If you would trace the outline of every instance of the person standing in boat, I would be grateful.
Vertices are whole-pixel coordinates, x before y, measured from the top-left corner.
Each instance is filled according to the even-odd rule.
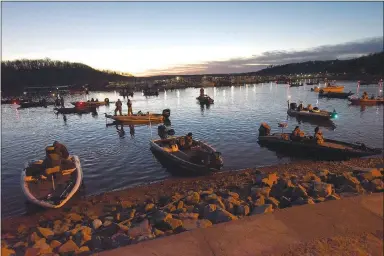
[[[62,108],[64,108],[64,99],[62,95],[60,99],[61,107]]]
[[[119,98],[115,104],[116,106],[115,112],[115,116],[117,115],[117,111],[119,111],[120,115],[122,115],[122,103]]]
[[[316,143],[320,145],[324,143],[324,140],[322,132],[321,132],[319,127],[317,126],[315,129],[314,140],[315,138]]]
[[[128,116],[134,115],[133,114],[132,107],[132,103],[130,99],[128,98],[127,104],[128,108]]]
[[[363,99],[365,100],[369,98],[367,93],[365,90],[362,96],[362,100]]]

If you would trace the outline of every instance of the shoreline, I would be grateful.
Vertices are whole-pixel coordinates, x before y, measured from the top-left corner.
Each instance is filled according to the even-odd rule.
[[[84,203],[92,203],[95,207],[99,204],[106,204],[116,199],[123,200],[131,200],[137,202],[143,201],[149,197],[158,197],[161,195],[170,195],[173,193],[185,193],[189,190],[198,189],[202,189],[206,187],[217,188],[223,188],[234,187],[244,185],[252,181],[249,177],[249,174],[257,170],[267,174],[276,172],[279,175],[286,173],[297,175],[305,175],[306,173],[321,169],[327,169],[334,173],[340,173],[350,171],[354,168],[375,168],[378,166],[384,166],[384,157],[378,158],[357,158],[345,161],[323,161],[301,160],[288,163],[247,168],[214,173],[210,175],[193,177],[185,177],[171,176],[165,179],[112,191],[86,196],[76,196],[61,208],[55,209],[44,209],[35,213],[15,216],[9,216],[2,218],[2,232],[7,229],[7,222],[12,222],[17,221],[21,223],[30,222],[40,215],[49,218],[62,215],[70,209],[75,209]]]

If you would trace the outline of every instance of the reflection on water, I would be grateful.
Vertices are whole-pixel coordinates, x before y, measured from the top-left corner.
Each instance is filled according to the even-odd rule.
[[[206,88],[206,94],[215,96],[213,105],[198,106],[195,99],[199,94],[199,88],[181,89],[159,93],[159,97],[145,97],[140,93],[136,93],[132,101],[134,111],[142,110],[159,113],[166,108],[171,108],[172,128],[176,131],[176,135],[184,135],[192,131],[195,138],[207,142],[223,154],[224,170],[236,169],[288,162],[291,158],[284,157],[259,146],[257,142],[257,130],[261,122],[269,123],[274,133],[282,130],[276,126],[280,121],[287,120],[288,127],[283,130],[288,133],[299,123],[302,130],[312,135],[314,128],[318,125],[331,128],[323,129],[324,137],[350,142],[361,141],[370,146],[383,148],[383,106],[350,106],[346,99],[318,99],[318,95],[310,90],[310,86],[290,88],[286,85],[261,84],[236,87]],[[165,171],[153,156],[149,148],[149,140],[157,138],[157,125],[115,125],[107,125],[103,113],[112,114],[114,107],[102,106],[97,109],[99,115],[83,114],[66,114],[63,119],[56,116],[53,111],[53,107],[24,109],[18,110],[16,105],[2,105],[2,214],[11,215],[25,212],[25,200],[20,187],[20,174],[26,161],[33,159],[42,159],[44,155],[44,148],[55,140],[61,141],[68,146],[70,152],[79,156],[84,174],[84,194],[89,195],[155,181],[169,177],[169,173]],[[330,111],[336,109],[339,115],[331,124],[320,124],[287,117],[287,99],[293,102],[302,101]],[[90,92],[88,98],[109,98],[112,103],[122,96],[115,92]],[[65,101],[69,102],[87,99],[85,95],[66,96]],[[357,90],[353,83],[343,83],[347,87],[344,91]],[[377,92],[377,87],[366,87],[369,94]],[[126,98],[123,102],[123,113],[127,113]],[[126,136],[128,128],[131,138]]]

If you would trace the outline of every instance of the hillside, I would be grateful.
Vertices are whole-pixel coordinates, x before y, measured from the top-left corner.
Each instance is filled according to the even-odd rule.
[[[275,66],[266,68],[257,72],[247,73],[248,74],[264,76],[284,75],[304,73],[326,73],[324,72],[338,74],[345,73],[353,76],[358,75],[384,76],[384,52],[379,52],[381,53],[377,53],[353,59],[345,60],[312,61],[297,63],[288,64]]]
[[[131,79],[129,76],[124,76],[120,75],[115,72],[105,71],[100,71],[83,64],[59,61],[55,61],[48,59],[39,59],[37,60],[25,60],[5,61],[1,63],[1,72],[2,76],[1,80],[2,88],[2,93],[6,95],[16,95],[23,92],[24,87],[31,86],[49,86],[72,85],[79,87],[83,85],[88,84],[91,89],[99,89],[103,88],[111,81],[125,81]]]

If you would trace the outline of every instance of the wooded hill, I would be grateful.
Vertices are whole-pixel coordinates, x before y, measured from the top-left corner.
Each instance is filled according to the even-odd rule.
[[[22,94],[24,87],[33,86],[50,86],[73,85],[79,87],[86,84],[93,90],[103,88],[111,81],[123,81],[132,79],[132,77],[121,75],[115,72],[96,70],[84,64],[61,61],[55,61],[48,59],[29,60],[23,59],[22,60],[8,61],[1,62],[1,72],[2,76],[1,80],[2,88],[2,93],[6,95],[13,95]]]

